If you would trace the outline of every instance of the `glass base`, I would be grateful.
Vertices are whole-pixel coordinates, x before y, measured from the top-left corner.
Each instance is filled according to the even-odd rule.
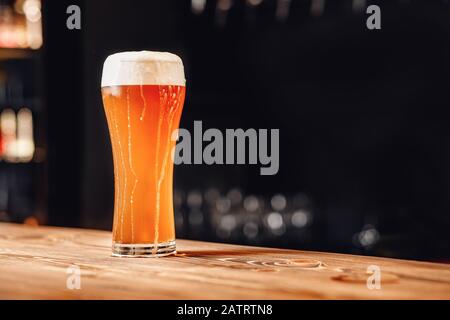
[[[171,255],[176,253],[176,244],[175,240],[167,242],[163,243],[160,243],[155,246],[154,244],[129,244],[113,243],[112,250],[112,257],[134,257],[138,258],[155,257],[161,257]]]

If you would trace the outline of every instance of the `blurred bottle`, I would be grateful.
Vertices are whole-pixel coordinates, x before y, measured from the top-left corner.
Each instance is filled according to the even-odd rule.
[[[6,72],[0,69],[0,111],[4,109],[6,106],[7,101],[6,98],[6,93],[7,89],[6,86]],[[3,134],[1,134],[1,123],[0,126],[0,160],[3,158],[4,150]]]

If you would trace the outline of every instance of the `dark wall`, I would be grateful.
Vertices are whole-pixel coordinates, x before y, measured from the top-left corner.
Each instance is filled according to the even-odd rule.
[[[83,89],[82,85],[84,80],[83,66],[85,59],[83,55],[83,30],[69,30],[66,26],[66,9],[69,5],[77,4],[83,7],[83,1],[43,1],[43,26],[44,38],[43,59],[45,66],[44,76],[41,80],[45,88],[45,105],[48,116],[47,125],[48,152],[47,156],[48,178],[48,223],[52,225],[69,226],[81,226],[81,183],[83,146],[80,142],[83,138],[85,125],[82,120],[84,112]]]
[[[110,228],[112,219],[113,179],[110,145],[100,94],[101,65],[108,54],[125,50],[167,50],[179,54],[185,63],[188,91],[181,126],[190,129],[194,120],[203,120],[204,127],[229,128],[279,128],[281,136],[280,172],[274,177],[262,177],[255,166],[179,166],[175,172],[175,187],[186,190],[216,187],[224,191],[238,185],[244,192],[270,196],[276,193],[305,192],[314,200],[315,222],[310,242],[301,244],[283,241],[263,244],[352,252],[352,237],[366,224],[376,225],[381,235],[379,245],[370,253],[405,257],[444,259],[450,257],[449,180],[450,130],[447,124],[450,65],[450,11],[439,1],[416,1],[407,5],[394,1],[379,2],[382,6],[382,30],[368,31],[365,25],[366,14],[352,12],[348,0],[327,5],[323,17],[309,16],[309,1],[294,1],[289,20],[277,23],[273,16],[275,1],[265,1],[259,8],[249,10],[241,0],[230,10],[226,25],[221,27],[215,23],[215,1],[209,1],[204,14],[197,16],[190,12],[189,1],[131,1],[95,0],[82,3],[83,25],[81,40],[73,33],[65,39],[65,49],[49,33],[48,44],[72,57],[73,87],[65,91],[71,98],[64,113],[55,106],[62,101],[62,93],[51,96],[53,117],[72,119],[66,123],[52,124],[53,139],[62,144],[61,137],[54,136],[63,127],[71,132],[74,143],[51,155],[55,168],[74,168],[65,177],[53,178],[53,184],[68,185],[69,191],[54,190],[49,208],[73,202],[72,214],[78,213],[83,226]],[[53,78],[63,72],[57,68],[51,67]],[[51,5],[51,11],[60,10],[63,4]],[[63,165],[58,161],[62,156],[68,161]]]

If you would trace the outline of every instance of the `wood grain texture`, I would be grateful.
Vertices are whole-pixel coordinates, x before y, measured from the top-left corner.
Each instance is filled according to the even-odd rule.
[[[178,255],[164,258],[114,258],[110,256],[111,233],[101,231],[40,227],[31,227],[9,224],[0,224],[0,298],[5,299],[437,299],[450,299],[450,266],[442,264],[326,253],[273,249],[178,240]],[[368,268],[371,264],[381,267],[381,290],[369,290],[366,285]],[[81,290],[69,290],[66,285],[68,277],[67,270],[73,264],[81,269]]]

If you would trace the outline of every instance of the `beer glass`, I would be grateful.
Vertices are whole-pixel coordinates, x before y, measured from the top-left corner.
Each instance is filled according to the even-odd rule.
[[[172,153],[176,142],[171,136],[178,128],[185,97],[185,81],[183,64],[178,56],[165,52],[141,51],[143,52],[123,52],[111,55],[104,62],[101,87],[104,108],[107,119],[113,154],[115,188],[112,255],[123,257],[152,257],[168,255],[176,252],[173,204],[173,160]]]

